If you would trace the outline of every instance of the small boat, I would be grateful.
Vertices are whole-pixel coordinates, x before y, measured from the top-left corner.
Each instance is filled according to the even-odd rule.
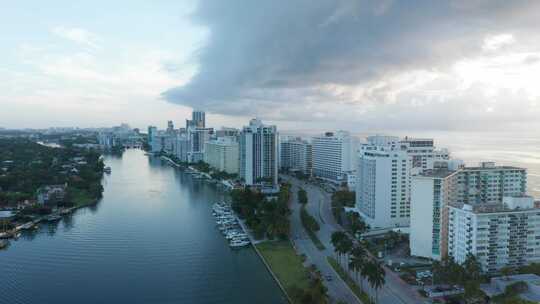
[[[229,245],[232,247],[241,247],[249,245],[251,243],[248,241],[236,240],[232,240]]]
[[[6,248],[9,244],[10,243],[6,240],[0,240],[0,249],[2,249]]]
[[[12,236],[16,239],[18,239],[21,235],[21,233],[19,232],[16,233]]]
[[[64,209],[59,213],[62,215],[67,215],[71,213],[71,210],[69,209]]]
[[[105,173],[110,174],[112,172],[111,167],[106,167],[103,169]]]
[[[47,221],[49,222],[53,222],[61,220],[61,216],[57,215],[51,215],[47,217]]]

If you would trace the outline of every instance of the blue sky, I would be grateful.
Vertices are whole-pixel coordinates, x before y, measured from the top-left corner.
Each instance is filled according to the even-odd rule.
[[[181,125],[193,107],[206,110],[213,125],[241,126],[253,115],[278,124],[283,129],[348,129],[354,131],[419,130],[530,130],[539,127],[540,103],[540,87],[537,80],[540,73],[540,25],[536,14],[540,9],[540,1],[454,0],[438,2],[423,0],[408,1],[320,0],[228,1],[186,0],[175,1],[3,1],[0,5],[0,92],[0,127],[109,126],[124,122],[140,128],[150,124],[162,126],[170,119]]]

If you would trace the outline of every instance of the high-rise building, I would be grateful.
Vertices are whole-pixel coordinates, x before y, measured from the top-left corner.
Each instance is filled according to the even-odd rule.
[[[527,180],[527,176],[526,169],[509,166],[498,166],[493,162],[483,162],[477,167],[467,167],[460,171],[458,182],[457,196],[454,203],[463,204],[481,204],[498,203],[502,201],[503,197],[508,196],[520,196],[526,194]]]
[[[300,172],[307,176],[311,176],[312,168],[312,145],[307,141],[297,137],[295,138],[282,138],[280,142],[280,166],[282,170],[284,170]]]
[[[540,261],[540,212],[540,208],[535,207],[533,198],[528,196],[521,196],[517,197],[504,197],[503,202],[474,205],[464,204],[460,207],[450,206],[448,212],[449,216],[448,231],[448,253],[457,263],[463,263],[469,254],[474,255],[477,259],[485,272],[496,272],[505,267],[516,267]]]
[[[344,173],[350,171],[354,170],[354,162],[353,155],[355,149],[349,132],[343,131],[334,132],[328,132],[320,136],[316,136],[312,138],[312,172],[314,176],[336,183],[340,183],[344,181]]]
[[[482,206],[500,206],[506,197],[522,197],[526,195],[526,170],[521,168],[502,166],[497,166],[490,162],[481,163],[479,167],[464,167],[461,162],[454,160],[446,161],[447,167],[440,166],[441,162],[435,163],[435,167],[412,177],[411,194],[410,246],[412,255],[430,258],[437,260],[449,255],[449,236],[453,235],[449,228],[449,216],[448,211],[450,207],[459,209],[464,205],[468,205],[474,208],[482,208]]]
[[[239,144],[234,137],[220,137],[206,143],[204,158],[205,162],[209,164],[213,168],[220,171],[223,171],[230,174],[238,174],[239,170]]]
[[[148,144],[151,148],[152,147],[152,143],[154,139],[154,138],[157,134],[157,127],[153,126],[148,126],[148,132],[147,137],[148,135]]]
[[[204,128],[206,127],[205,120],[205,113],[204,111],[194,110],[192,113],[192,120],[195,126],[200,128]]]
[[[278,133],[275,125],[265,125],[258,119],[252,119],[249,124],[243,128],[239,138],[240,150],[240,176],[246,185],[261,185],[266,188],[278,189]]]
[[[174,146],[174,155],[182,162],[188,162],[188,156],[190,152],[190,143],[189,139],[186,134],[179,134],[175,137]]]
[[[174,131],[174,125],[173,121],[169,120],[167,124],[167,133],[173,133]]]
[[[447,247],[445,239],[447,235],[447,217],[445,216],[450,198],[450,194],[455,190],[455,174],[463,165],[462,161],[455,160],[442,162],[434,168],[426,170],[412,177],[411,191],[410,216],[410,235],[409,239],[411,255],[416,256],[430,258],[434,260],[438,260],[447,255]]]
[[[401,141],[398,137],[386,136],[370,136],[367,143],[361,145],[358,157],[358,168],[356,174],[356,206],[364,219],[372,228],[381,228],[404,227],[409,226],[410,216],[410,189],[411,175],[416,172],[420,172],[425,169],[436,160],[447,160],[449,156],[448,150],[437,150],[433,145],[433,140],[427,139],[414,139],[406,138]]]

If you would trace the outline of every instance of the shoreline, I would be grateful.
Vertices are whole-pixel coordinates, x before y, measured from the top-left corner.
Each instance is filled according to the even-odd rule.
[[[47,221],[47,218],[51,216],[63,216],[68,214],[72,214],[75,211],[79,209],[89,207],[97,204],[100,199],[96,199],[91,202],[68,208],[46,215],[39,216],[38,218],[24,223],[17,226],[11,230],[0,233],[0,239],[10,239],[14,238],[20,232],[24,230],[28,230],[34,227],[38,224],[42,222]]]

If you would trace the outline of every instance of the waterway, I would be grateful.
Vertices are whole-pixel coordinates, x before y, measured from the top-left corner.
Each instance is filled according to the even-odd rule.
[[[112,174],[104,177],[104,198],[94,207],[79,209],[72,215],[55,224],[44,224],[35,232],[23,234],[19,240],[13,241],[8,249],[0,252],[0,303],[253,303],[286,303],[280,290],[252,248],[230,250],[226,241],[216,228],[211,212],[211,204],[222,199],[224,194],[214,185],[194,179],[158,159],[146,157],[141,150],[127,150],[122,157],[106,156],[105,163],[112,168]]]

